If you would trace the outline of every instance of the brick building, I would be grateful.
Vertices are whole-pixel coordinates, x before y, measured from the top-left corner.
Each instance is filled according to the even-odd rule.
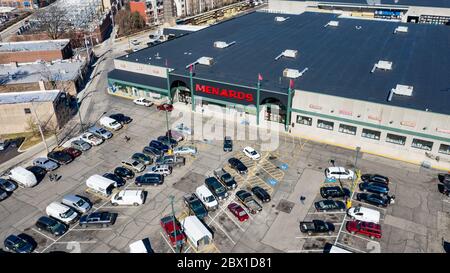
[[[44,7],[54,2],[56,0],[0,0],[0,6],[7,7],[14,7],[20,9],[36,9],[40,7]]]

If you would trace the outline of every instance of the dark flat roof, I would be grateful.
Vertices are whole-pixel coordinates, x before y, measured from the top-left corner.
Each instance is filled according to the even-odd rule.
[[[373,6],[377,3],[376,5],[384,5],[407,6],[416,6],[433,7],[437,7],[450,8],[450,0],[293,0],[296,1],[309,1],[329,3],[342,3],[349,4],[368,5]]]
[[[400,24],[396,22],[337,18],[337,15],[320,13],[306,13],[299,15],[283,15],[291,17],[283,22],[275,22],[274,18],[281,15],[257,12],[224,22],[179,38],[144,49],[119,58],[128,61],[164,66],[167,58],[168,66],[175,70],[171,73],[188,75],[189,71],[185,67],[202,56],[213,57],[215,62],[211,67],[200,65],[195,66],[195,77],[255,87],[258,73],[263,75],[262,89],[287,93],[288,79],[282,76],[282,71],[286,68],[302,70],[306,67],[310,70],[294,81],[296,89],[402,107],[450,114],[450,30],[448,26],[434,25],[408,24],[408,33],[393,34],[394,29]],[[394,95],[392,101],[387,101],[388,93],[398,84],[414,86],[413,96],[409,97]],[[370,72],[375,63],[381,60],[393,61],[393,70]],[[276,61],[275,57],[286,49],[296,49],[299,54],[296,59],[282,58]],[[213,48],[214,41],[237,42],[226,49]],[[339,20],[339,27],[323,27],[331,20]]]
[[[126,82],[130,82],[142,85],[164,89],[166,90],[167,88],[167,80],[168,79],[159,77],[141,74],[135,73],[130,72],[122,70],[114,69],[108,73],[108,78],[115,80],[125,81]]]

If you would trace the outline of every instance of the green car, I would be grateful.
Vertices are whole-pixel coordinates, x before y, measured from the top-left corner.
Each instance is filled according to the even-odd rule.
[[[135,153],[131,158],[134,160],[138,161],[143,164],[145,165],[149,165],[153,163],[153,161],[151,157],[142,153]]]

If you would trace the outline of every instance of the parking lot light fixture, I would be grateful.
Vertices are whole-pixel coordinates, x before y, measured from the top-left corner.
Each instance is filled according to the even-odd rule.
[[[176,222],[175,218],[174,203],[175,196],[174,195],[170,195],[169,198],[171,203],[173,226],[175,240],[176,246],[176,253],[179,253],[179,248],[177,238]]]

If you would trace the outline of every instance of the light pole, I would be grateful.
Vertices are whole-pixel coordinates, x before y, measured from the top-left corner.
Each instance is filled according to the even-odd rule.
[[[359,178],[359,173],[357,169],[357,162],[359,153],[361,149],[361,147],[357,146],[355,150],[356,150],[356,154],[354,168],[354,176],[355,174],[354,180],[352,184],[350,196],[349,200],[348,198],[346,204],[347,208],[349,208],[352,206],[352,202],[351,199],[353,195],[355,188],[357,182]]]
[[[177,236],[176,221],[174,207],[174,202],[175,196],[171,195],[169,197],[171,203],[172,215],[173,225],[174,235],[174,239],[176,243],[176,253],[179,253],[179,245],[177,240]]]
[[[38,123],[38,127],[41,135],[42,140],[45,146],[47,153],[49,153],[49,149],[44,136],[40,121],[34,107],[33,101],[34,103],[35,98],[34,98],[29,102],[31,102],[32,110]]]

